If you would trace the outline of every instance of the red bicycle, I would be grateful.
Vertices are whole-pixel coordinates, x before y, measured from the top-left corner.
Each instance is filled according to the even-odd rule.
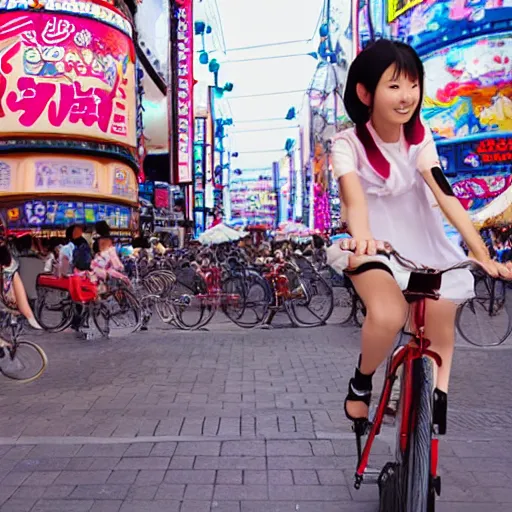
[[[446,433],[446,403],[434,396],[434,365],[442,366],[441,356],[429,349],[431,342],[425,336],[425,311],[426,299],[438,300],[442,275],[448,271],[467,268],[482,269],[476,262],[466,261],[444,270],[440,270],[418,265],[403,257],[388,245],[385,255],[394,258],[400,266],[411,272],[408,286],[404,293],[405,298],[411,305],[412,332],[404,332],[410,338],[406,345],[399,345],[388,360],[384,385],[373,421],[367,421],[363,428],[355,428],[358,457],[358,463],[355,475],[355,488],[359,489],[365,477],[378,475],[380,502],[380,512],[434,512],[436,494],[441,495],[441,481],[437,473],[438,457],[438,436]],[[374,473],[367,467],[374,439],[380,432],[385,415],[395,417],[396,437],[395,460],[387,463],[379,473]],[[401,372],[398,407],[390,407],[395,381]],[[361,447],[361,435],[368,435],[364,448]]]

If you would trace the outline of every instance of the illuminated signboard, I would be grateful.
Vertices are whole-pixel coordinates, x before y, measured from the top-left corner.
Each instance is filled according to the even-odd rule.
[[[193,163],[194,121],[193,92],[194,81],[193,74],[193,32],[194,28],[192,11],[194,6],[192,0],[178,0],[176,4],[175,15],[177,23],[176,48],[177,69],[175,83],[177,110],[177,125],[175,134],[177,145],[177,183],[188,183],[192,182]]]
[[[136,148],[135,54],[133,43],[126,34],[107,24],[95,20],[91,17],[81,17],[46,11],[5,11],[0,11],[0,136],[31,136],[35,135],[72,137],[114,142]]]
[[[52,194],[95,198],[95,197],[115,200],[126,203],[137,204],[138,200],[138,185],[134,171],[126,165],[112,160],[102,159],[93,160],[83,157],[61,156],[49,154],[28,156],[14,155],[7,157],[0,157],[0,199],[5,200],[17,195],[30,195],[39,197]]]
[[[387,0],[388,6],[388,23],[393,21],[406,12],[417,5],[423,2],[425,0]]]
[[[127,35],[132,36],[133,30],[131,23],[116,9],[110,6],[107,6],[99,2],[73,0],[75,1],[65,1],[47,0],[40,3],[44,6],[44,10],[50,12],[57,12],[74,14],[85,17],[89,17],[95,20],[103,22],[111,25],[126,33]],[[0,11],[5,10],[27,10],[31,7],[29,0],[0,0]]]

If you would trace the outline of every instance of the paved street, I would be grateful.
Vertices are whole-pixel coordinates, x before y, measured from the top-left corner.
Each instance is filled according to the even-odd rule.
[[[38,336],[51,362],[45,376],[30,385],[18,385],[0,377],[0,512],[377,512],[377,486],[369,485],[356,492],[352,483],[355,461],[355,443],[341,408],[347,385],[358,351],[358,330],[334,325],[312,330],[282,329],[243,331],[227,323],[217,322],[204,332],[179,332],[160,324],[126,339],[83,341],[70,334]],[[438,512],[506,512],[512,510],[512,406],[509,375],[512,364],[512,345],[482,350],[459,343],[450,396],[449,435],[442,440],[440,460],[443,486]],[[392,430],[385,428],[376,447],[375,466],[391,460]]]

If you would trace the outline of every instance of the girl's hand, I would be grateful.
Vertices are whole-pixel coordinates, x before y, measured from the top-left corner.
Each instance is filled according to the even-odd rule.
[[[500,263],[494,260],[488,260],[484,261],[477,261],[486,271],[490,276],[496,278],[500,278],[508,280],[512,280],[512,262],[507,262],[506,264]]]
[[[364,255],[373,256],[377,254],[377,251],[385,251],[385,244],[383,241],[379,241],[372,239],[364,240],[366,239],[359,239],[352,238],[348,239],[341,239],[340,246],[342,250],[347,250],[354,251],[355,256],[360,256]]]

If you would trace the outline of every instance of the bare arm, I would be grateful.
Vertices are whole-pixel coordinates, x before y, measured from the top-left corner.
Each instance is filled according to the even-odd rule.
[[[350,233],[355,240],[369,240],[373,239],[369,224],[368,209],[365,194],[358,176],[356,172],[350,172],[340,177],[339,182],[340,198],[345,206],[346,210],[346,217]]]
[[[432,191],[442,211],[448,220],[459,232],[464,240],[474,258],[483,263],[490,261],[490,256],[486,246],[473,224],[470,217],[457,198],[443,189],[439,183],[439,179],[435,177],[432,170],[421,171],[422,176],[429,187]]]

